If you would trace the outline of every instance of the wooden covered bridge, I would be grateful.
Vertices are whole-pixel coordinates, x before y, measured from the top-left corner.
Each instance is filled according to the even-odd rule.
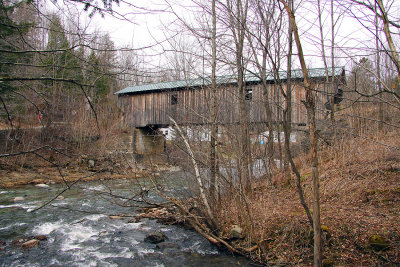
[[[210,95],[211,80],[207,78],[199,78],[197,79],[185,80],[139,85],[126,88],[115,93],[118,97],[118,104],[123,113],[123,118],[125,126],[141,129],[157,129],[171,125],[170,117],[174,118],[179,125],[208,125],[211,100]],[[221,125],[234,124],[240,122],[239,101],[236,76],[219,76],[217,80],[217,122]],[[341,86],[345,81],[345,70],[341,67],[327,70],[330,79],[334,76],[334,86],[326,82],[325,68],[309,69],[309,75],[316,90],[316,103],[317,117],[322,118],[326,109],[326,103],[329,102],[329,97],[341,90]],[[252,124],[267,124],[265,105],[266,99],[260,78],[254,75],[246,75],[245,81],[248,121]],[[306,125],[306,110],[302,102],[305,98],[305,91],[303,85],[303,76],[301,70],[293,70],[291,75],[292,105],[292,124],[299,125]],[[269,100],[275,122],[281,122],[284,102],[282,95],[275,83],[274,75],[270,73],[267,77]],[[284,90],[286,90],[287,78],[286,72],[281,72],[280,77]]]

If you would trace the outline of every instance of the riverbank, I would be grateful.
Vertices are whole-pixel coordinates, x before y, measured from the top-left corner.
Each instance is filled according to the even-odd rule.
[[[319,152],[319,160],[321,203],[321,219],[323,235],[323,266],[392,266],[400,264],[400,152],[389,147],[399,147],[400,143],[397,133],[393,132],[376,140],[369,140],[354,138],[342,141],[339,146],[327,147]],[[243,230],[242,237],[232,242],[232,246],[241,250],[248,256],[258,261],[275,265],[313,265],[313,232],[299,198],[294,177],[287,182],[283,174],[278,174],[273,185],[264,180],[254,183],[252,189],[253,193],[246,197],[249,213],[242,212],[236,204],[239,200],[228,196],[222,199],[222,208],[218,214],[222,236],[228,236],[232,225],[239,225]],[[312,191],[311,160],[309,155],[305,154],[295,160],[301,174],[301,181],[308,207],[312,207]],[[379,143],[388,144],[384,147]]]
[[[12,188],[19,187],[24,185],[33,184],[47,184],[64,183],[65,181],[70,183],[74,182],[78,180],[83,181],[92,181],[100,180],[121,179],[123,178],[128,179],[133,179],[142,177],[146,174],[142,170],[135,173],[129,174],[119,174],[107,172],[90,172],[82,170],[69,170],[63,169],[61,170],[62,176],[61,176],[59,171],[54,168],[42,167],[34,170],[26,170],[24,169],[16,171],[7,171],[1,170],[0,175],[2,178],[0,182],[0,188]]]
[[[100,164],[98,160],[91,159],[86,161],[90,164],[71,164],[58,168],[54,166],[36,166],[32,164],[27,169],[26,167],[20,168],[17,167],[0,169],[0,188],[13,188],[31,184],[42,184],[71,183],[78,181],[87,182],[101,180],[130,179],[135,179],[152,176],[155,177],[159,177],[163,172],[180,170],[178,168],[165,163],[153,164],[150,169],[144,165],[137,165],[133,167],[121,166],[116,162],[111,168],[110,166],[106,167]]]

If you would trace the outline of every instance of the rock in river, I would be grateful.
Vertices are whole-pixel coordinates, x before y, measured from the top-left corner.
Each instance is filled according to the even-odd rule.
[[[49,185],[45,184],[38,184],[34,186],[37,186],[35,187],[44,188],[49,188]]]
[[[145,237],[144,241],[147,242],[151,243],[156,244],[163,242],[168,239],[164,234],[158,231],[156,231],[151,233],[150,233]]]
[[[123,219],[126,217],[119,215],[110,215],[109,218],[113,220],[118,219]]]
[[[30,240],[22,244],[22,247],[26,249],[29,249],[34,247],[38,245],[39,244],[39,240],[35,239],[31,239],[33,240]]]
[[[14,202],[22,202],[26,199],[23,197],[15,197],[14,200]]]

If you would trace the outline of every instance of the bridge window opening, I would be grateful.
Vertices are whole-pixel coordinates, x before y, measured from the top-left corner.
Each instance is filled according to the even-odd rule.
[[[178,98],[177,94],[172,94],[171,97],[171,105],[175,105],[178,104]]]
[[[251,89],[246,89],[245,100],[250,101],[252,100],[253,92],[253,90]]]

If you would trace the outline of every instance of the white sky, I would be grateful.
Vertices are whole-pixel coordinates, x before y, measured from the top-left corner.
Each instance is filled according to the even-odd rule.
[[[115,17],[106,14],[104,19],[97,13],[93,18],[89,19],[87,12],[83,12],[82,7],[75,4],[69,6],[70,9],[76,9],[81,12],[80,20],[86,22],[90,21],[90,31],[98,30],[102,32],[108,32],[114,42],[117,48],[126,46],[137,48],[148,46],[154,44],[158,41],[164,40],[165,36],[171,34],[163,31],[166,24],[168,30],[173,30],[176,24],[172,23],[176,18],[172,13],[163,11],[167,9],[164,0],[149,0],[145,1],[133,0],[127,0],[127,2],[144,5],[135,8],[123,3],[120,6],[114,5]],[[353,60],[357,61],[364,56],[368,56],[368,47],[374,48],[374,40],[371,34],[355,19],[346,18],[341,20],[336,27],[337,32],[336,39],[336,55],[338,56],[336,64],[350,66]],[[321,53],[318,21],[316,16],[317,8],[314,1],[301,1],[302,9],[298,10],[296,18],[299,24],[299,28],[303,31],[302,40],[305,52],[307,63],[310,67],[323,67],[320,57]],[[331,55],[329,50],[331,36],[330,27],[330,17],[327,16],[322,19],[328,25],[324,30],[326,50],[327,55]],[[183,16],[187,16],[189,12],[177,5],[173,5],[176,12]],[[395,14],[400,14],[399,3],[395,1],[393,9]],[[322,5],[329,10],[330,6],[330,0],[321,0]],[[121,14],[131,21],[117,19]],[[178,0],[174,0],[180,3],[190,3],[190,1]],[[362,10],[351,10],[361,15]],[[60,5],[60,1],[56,3]],[[336,17],[339,12],[336,12]]]
[[[58,2],[49,1],[47,6],[48,12],[56,12],[68,20],[73,20],[75,24],[78,16],[81,25],[89,25],[89,32],[99,31],[103,33],[109,33],[115,43],[116,47],[122,47],[128,45],[132,46],[143,45],[147,45],[153,42],[153,38],[150,33],[155,34],[159,34],[158,28],[160,27],[162,20],[167,21],[173,18],[173,16],[163,11],[159,1],[155,0],[147,0],[144,6],[133,7],[123,3],[119,5],[113,4],[114,15],[105,13],[104,19],[100,14],[96,13],[93,17],[89,17],[90,12],[83,11],[83,5],[75,3],[56,1]],[[144,2],[142,1],[131,1],[134,2]]]

